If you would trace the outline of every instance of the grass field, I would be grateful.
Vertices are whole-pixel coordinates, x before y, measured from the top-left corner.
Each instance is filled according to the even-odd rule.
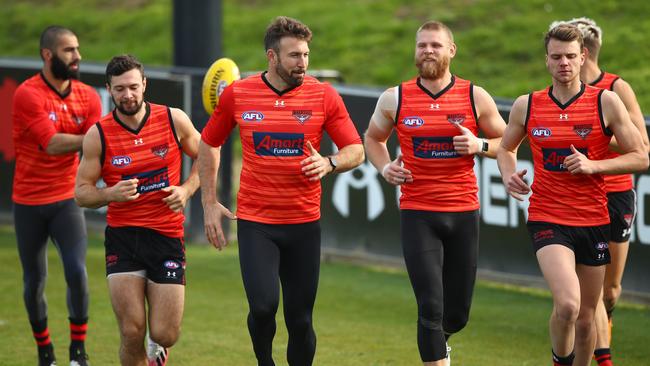
[[[315,312],[315,326],[319,342],[314,365],[387,365],[418,365],[419,361],[415,339],[415,305],[406,273],[401,271],[324,262]],[[240,277],[235,246],[219,253],[211,247],[188,245],[188,254],[186,309],[181,339],[172,350],[170,365],[255,365],[245,322],[247,307]],[[451,339],[453,366],[489,365],[513,366],[550,364],[547,319],[551,307],[548,293],[483,282],[478,282],[470,323],[464,331]],[[35,365],[35,348],[22,302],[21,272],[12,229],[3,225],[0,233],[0,366]],[[93,366],[117,365],[118,332],[107,294],[101,238],[93,236],[88,253],[88,265],[91,300],[88,348]],[[648,365],[649,353],[647,345],[650,326],[650,309],[627,304],[617,307],[613,349],[617,365],[634,366]],[[61,266],[53,246],[49,250],[49,278],[47,293],[50,312],[50,329],[60,362],[67,360],[68,333],[65,306],[65,290]],[[286,333],[281,314],[278,314],[278,332],[274,346],[275,360],[278,365],[285,365]]]

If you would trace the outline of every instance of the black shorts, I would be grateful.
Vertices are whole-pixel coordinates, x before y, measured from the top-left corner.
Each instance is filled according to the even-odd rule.
[[[592,266],[597,266],[610,263],[610,254],[608,249],[609,233],[609,224],[598,226],[584,227],[568,226],[545,222],[528,221],[527,226],[528,230],[535,252],[545,246],[553,244],[560,244],[565,246],[574,251],[576,263]]]
[[[611,236],[610,241],[618,243],[623,243],[629,241],[631,233],[631,228],[636,215],[636,194],[634,190],[629,190],[622,192],[612,192],[607,194],[608,200],[608,207],[610,219],[610,226]]]
[[[165,236],[151,229],[139,227],[111,227],[107,226],[105,232],[105,240],[106,268],[107,276],[114,274],[129,272],[137,272],[144,273],[144,277],[156,283],[169,284],[180,284],[185,285],[185,251],[183,239]]]

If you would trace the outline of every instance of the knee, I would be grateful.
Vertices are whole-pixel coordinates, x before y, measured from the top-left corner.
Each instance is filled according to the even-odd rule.
[[[445,333],[453,334],[458,332],[464,328],[467,324],[469,319],[469,313],[467,312],[453,311],[449,313],[450,314],[445,313],[444,320],[444,329]]]
[[[150,338],[156,343],[163,347],[168,348],[173,346],[177,341],[179,337],[180,333],[180,327],[171,327],[164,329],[159,329],[155,330],[150,328]]]
[[[603,294],[603,301],[607,310],[611,310],[616,304],[618,299],[620,296],[622,291],[622,287],[618,283],[613,285],[609,285],[604,287]]]
[[[126,346],[136,346],[143,343],[146,332],[146,325],[143,323],[136,322],[132,322],[127,324],[122,324],[120,327],[120,332],[122,343]]]
[[[75,268],[71,268],[67,270],[65,274],[66,282],[70,288],[76,288],[85,287],[87,283],[87,272],[85,266],[82,265]]]
[[[418,306],[418,321],[419,325],[427,329],[432,330],[442,330],[442,324],[443,314],[441,306],[438,306],[438,303],[434,301],[423,301]]]
[[[41,297],[44,292],[46,281],[46,276],[35,275],[33,276],[24,276],[24,294],[25,298],[34,298]]]
[[[305,334],[309,332],[313,329],[312,326],[312,316],[308,314],[287,316],[285,313],[285,322],[287,326],[288,331],[295,335],[296,334]]]
[[[259,322],[266,322],[274,319],[277,311],[278,303],[264,303],[262,304],[254,304],[256,305],[251,304],[250,309],[250,316],[254,321]]]
[[[563,299],[555,304],[555,313],[558,318],[563,321],[571,323],[575,323],[578,317],[580,305],[579,300],[575,299]]]

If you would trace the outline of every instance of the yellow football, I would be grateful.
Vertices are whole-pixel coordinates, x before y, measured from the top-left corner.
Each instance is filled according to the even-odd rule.
[[[234,81],[240,79],[240,74],[238,66],[236,65],[234,61],[228,58],[220,58],[211,65],[205,75],[202,86],[202,95],[203,105],[206,112],[211,115],[218,104],[220,95],[224,89]]]

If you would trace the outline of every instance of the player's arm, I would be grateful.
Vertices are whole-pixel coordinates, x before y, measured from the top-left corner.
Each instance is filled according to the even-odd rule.
[[[83,139],[83,135],[61,133],[57,131],[52,122],[49,112],[45,110],[41,95],[26,88],[19,88],[14,97],[13,109],[16,121],[20,122],[26,133],[24,137],[39,145],[41,149],[50,155],[58,155],[77,151],[81,149]]]
[[[491,158],[495,158],[503,135],[506,128],[506,124],[498,110],[496,104],[493,99],[483,88],[474,85],[474,100],[478,118],[478,125],[480,129],[487,138],[488,148],[486,152],[479,151],[478,153]]]
[[[526,135],[525,122],[528,105],[528,95],[523,95],[516,99],[511,110],[509,118],[509,122],[505,130],[496,154],[497,161],[504,185],[511,196],[516,199],[522,201],[523,199],[522,195],[526,195],[530,192],[530,188],[523,178],[527,172],[526,170],[516,171],[517,155],[517,151],[519,146]]]
[[[646,147],[644,145],[639,131],[633,123],[631,123],[629,115],[621,99],[613,92],[605,90],[601,96],[601,102],[605,126],[606,126],[613,132],[620,150],[621,155],[614,158],[601,160],[590,160],[581,153],[576,150],[573,154],[565,159],[565,165],[570,172],[574,173],[591,174],[595,173],[604,174],[621,174],[642,171],[648,168],[649,159]]]
[[[200,134],[194,127],[192,122],[184,111],[176,108],[171,108],[171,113],[176,133],[184,153],[193,159],[197,159],[200,138]],[[173,186],[162,188],[163,191],[169,193],[163,200],[173,212],[178,212],[183,211],[187,202],[197,190],[199,186],[198,169],[197,164],[193,164],[188,178],[179,186]]]
[[[383,92],[379,98],[365,134],[364,144],[368,159],[381,174],[387,182],[395,185],[399,185],[408,182],[412,182],[413,178],[410,171],[402,167],[401,154],[392,162],[386,143],[393,131],[395,116],[397,112],[397,87],[392,87]]]
[[[613,91],[618,95],[625,106],[631,120],[640,132],[646,151],[650,151],[650,145],[645,120],[635,94],[631,86],[625,81],[619,78],[614,84]],[[616,142],[616,138],[612,138],[612,143],[618,152],[618,147]]]
[[[311,181],[316,181],[330,173],[334,172],[338,173],[350,170],[360,165],[364,160],[364,152],[361,140],[354,124],[350,118],[348,112],[342,99],[335,89],[326,83],[324,96],[325,116],[324,128],[333,141],[340,150],[330,156],[321,156],[319,152],[315,149],[310,141],[305,142],[306,151],[305,152],[308,156],[300,162],[302,173]]]
[[[204,212],[204,228],[206,236],[211,244],[220,250],[228,244],[223,231],[221,222],[223,215],[231,219],[236,219],[235,215],[217,200],[217,191],[218,171],[220,164],[220,147],[225,141],[236,124],[232,116],[234,103],[233,83],[222,91],[219,102],[201,134],[198,150],[198,157],[197,161],[201,191],[201,199]]]
[[[75,201],[80,207],[97,208],[104,206],[113,201],[131,201],[138,198],[137,187],[138,179],[123,180],[111,187],[99,188],[95,185],[101,176],[101,155],[102,147],[99,132],[97,127],[93,126],[88,131],[84,139],[83,148],[83,155],[77,173],[75,189]]]

